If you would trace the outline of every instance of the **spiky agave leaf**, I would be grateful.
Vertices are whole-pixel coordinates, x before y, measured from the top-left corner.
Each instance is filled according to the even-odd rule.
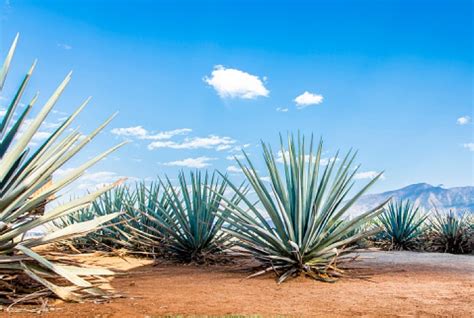
[[[468,213],[456,213],[451,210],[448,212],[441,212],[436,209],[433,215],[431,218],[426,237],[428,248],[428,250],[441,252],[445,253],[462,254],[472,253],[474,250],[474,232],[473,223]]]
[[[52,175],[96,136],[108,123],[112,118],[108,120],[89,135],[84,138],[76,131],[64,134],[74,119],[84,107],[86,102],[58,128],[30,156],[29,145],[33,137],[53,107],[70,80],[71,74],[68,74],[28,127],[19,135],[20,126],[25,123],[26,116],[38,97],[36,95],[17,120],[13,115],[34,69],[34,63],[12,100],[0,125],[1,140],[0,148],[0,275],[2,279],[1,290],[6,286],[13,286],[10,292],[1,292],[0,301],[5,302],[12,301],[20,291],[15,285],[18,274],[25,273],[34,280],[48,288],[58,296],[66,300],[78,300],[86,294],[96,295],[101,292],[90,282],[80,276],[94,275],[98,271],[77,270],[69,270],[60,264],[49,260],[35,252],[33,248],[42,245],[89,232],[101,224],[118,215],[112,214],[66,228],[54,233],[45,233],[37,237],[28,238],[26,234],[31,230],[43,226],[56,219],[85,207],[103,193],[111,189],[115,183],[88,195],[57,206],[45,214],[38,214],[37,210],[58,192],[81,176],[84,171],[122,145],[118,145],[91,159],[69,173],[59,180],[52,182]],[[17,36],[8,54],[3,67],[0,72],[0,87],[3,86],[17,42]],[[63,279],[73,286],[61,286],[54,283]]]
[[[229,181],[230,185],[243,202],[245,206],[240,206],[224,198],[229,205],[221,216],[228,224],[224,230],[237,238],[239,247],[264,265],[263,270],[253,275],[258,275],[271,271],[277,271],[280,283],[291,276],[303,273],[315,279],[330,281],[341,275],[341,270],[335,265],[352,249],[347,245],[369,234],[364,232],[347,235],[354,229],[380,213],[385,203],[346,222],[340,222],[353,204],[381,175],[377,176],[351,198],[347,196],[353,185],[353,178],[358,169],[351,168],[356,153],[349,152],[336,169],[337,155],[323,167],[325,163],[321,157],[323,145],[321,140],[315,153],[313,149],[313,138],[310,140],[308,153],[304,137],[298,136],[297,141],[292,135],[288,137],[288,149],[285,148],[281,137],[281,154],[283,173],[281,173],[276,159],[269,145],[262,142],[263,154],[270,181],[268,186],[245,152],[246,163],[236,160],[259,199],[259,205],[253,203],[235,186]]]
[[[136,203],[127,210],[128,219],[123,224],[123,229],[130,237],[129,245],[126,247],[130,253],[141,254],[154,257],[160,256],[164,256],[168,253],[164,247],[164,241],[167,236],[163,231],[157,220],[163,219],[162,211],[168,211],[167,196],[164,194],[165,188],[160,181],[156,181],[148,183],[142,182],[136,184],[133,194]]]
[[[412,250],[418,248],[419,244],[419,239],[423,232],[423,224],[428,215],[421,212],[419,206],[415,206],[412,202],[399,200],[400,201],[391,201],[386,208],[383,213],[379,216],[378,220],[381,224],[383,231],[381,232],[382,242],[382,247],[391,250]]]

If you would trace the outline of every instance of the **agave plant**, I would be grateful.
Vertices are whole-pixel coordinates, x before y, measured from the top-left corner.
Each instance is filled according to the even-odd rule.
[[[419,208],[409,201],[393,201],[389,203],[383,214],[380,215],[378,220],[381,224],[383,229],[381,236],[382,247],[391,250],[412,250],[418,248],[420,243],[420,238],[423,233],[423,224],[428,215],[421,213]]]
[[[270,146],[262,142],[265,163],[270,182],[266,183],[245,152],[246,164],[236,159],[259,200],[259,204],[252,203],[241,190],[228,180],[230,186],[242,200],[242,206],[221,196],[228,206],[220,215],[227,224],[224,228],[225,232],[233,235],[242,254],[251,256],[261,263],[263,269],[250,276],[257,276],[273,270],[279,275],[279,284],[289,277],[302,273],[317,280],[334,281],[344,273],[340,265],[346,259],[345,255],[352,251],[350,244],[372,233],[365,231],[349,233],[381,212],[385,203],[346,222],[341,221],[358,198],[379,178],[380,174],[352,196],[348,196],[354,185],[353,179],[358,168],[351,168],[356,154],[349,151],[337,169],[336,164],[339,160],[337,154],[329,163],[321,157],[323,148],[322,140],[314,153],[312,136],[309,145],[309,152],[306,146],[304,137],[298,136],[297,141],[291,134],[288,138],[288,150],[285,146],[281,137],[282,173]]]
[[[144,217],[140,222],[143,228],[139,231],[150,239],[154,238],[161,243],[164,251],[175,259],[184,262],[195,262],[199,263],[213,261],[223,252],[230,247],[229,235],[221,230],[224,220],[217,217],[217,212],[223,202],[222,198],[226,195],[227,184],[226,180],[219,180],[215,174],[209,175],[206,171],[204,175],[199,172],[191,172],[189,182],[182,171],[178,176],[179,184],[176,188],[168,178],[160,181],[163,192],[153,207],[138,207]],[[235,194],[225,200],[237,205],[241,199]],[[247,192],[242,187],[242,192]]]
[[[160,254],[161,246],[162,232],[155,228],[156,224],[150,220],[149,215],[155,215],[159,213],[158,206],[165,206],[162,202],[164,198],[161,191],[161,185],[157,182],[148,183],[140,182],[133,185],[122,185],[114,188],[99,197],[88,207],[66,216],[56,221],[51,229],[63,228],[70,225],[90,220],[100,216],[110,215],[116,211],[122,211],[122,214],[95,231],[84,236],[70,240],[61,244],[80,251],[92,251],[103,250],[110,251],[120,249],[125,249],[127,253],[133,254],[156,255]]]
[[[434,251],[438,251],[446,253],[461,254],[472,253],[474,246],[474,235],[473,222],[469,219],[470,215],[465,213],[457,214],[451,210],[447,213],[443,213],[436,210],[431,220],[427,236],[427,241],[428,249]]]
[[[133,211],[130,207],[135,205],[135,200],[127,185],[120,185],[102,194],[87,207],[62,217],[56,220],[48,227],[48,231],[53,231],[64,228],[70,225],[92,220],[98,217],[114,214],[118,211],[123,212],[109,222],[84,236],[79,237],[59,243],[60,246],[65,245],[73,249],[81,251],[113,250],[130,244],[129,239],[122,224],[128,217],[128,212]]]
[[[86,295],[97,295],[102,292],[83,276],[110,274],[110,271],[67,266],[42,256],[33,248],[86,233],[117,216],[116,213],[66,227],[57,231],[28,238],[28,232],[56,219],[85,207],[101,194],[111,189],[114,185],[107,186],[98,191],[54,207],[47,213],[38,213],[41,207],[57,193],[78,178],[87,169],[119,147],[120,145],[114,147],[74,169],[59,180],[52,181],[52,175],[85,146],[107,125],[111,118],[85,138],[76,130],[69,132],[68,128],[87,103],[88,99],[70,116],[39,146],[31,154],[29,144],[71,79],[71,74],[68,74],[30,124],[23,131],[26,117],[37,100],[37,94],[15,120],[15,112],[35,68],[36,61],[26,75],[8,107],[0,125],[0,279],[0,302],[10,302],[21,295],[25,299],[32,299],[35,285],[23,278],[26,276],[64,300],[77,300]],[[0,92],[3,87],[18,40],[18,34],[8,53],[4,64],[0,72]],[[44,290],[33,295],[46,294]]]

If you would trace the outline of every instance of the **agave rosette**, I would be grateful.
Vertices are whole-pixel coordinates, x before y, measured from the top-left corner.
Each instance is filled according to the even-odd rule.
[[[230,185],[242,200],[243,205],[236,204],[223,197],[228,206],[220,216],[227,222],[223,230],[235,237],[241,253],[252,256],[263,265],[263,269],[251,276],[260,275],[270,271],[278,273],[280,283],[289,277],[303,273],[315,279],[326,281],[333,281],[342,275],[342,269],[338,265],[351,250],[350,244],[373,233],[373,231],[353,231],[380,213],[385,203],[350,220],[342,221],[350,208],[356,201],[381,175],[377,176],[359,191],[349,198],[349,194],[354,184],[353,178],[358,168],[353,169],[352,165],[356,154],[350,151],[339,164],[338,154],[330,161],[322,159],[322,140],[315,151],[312,137],[307,150],[304,137],[298,136],[297,140],[292,136],[288,136],[288,149],[286,149],[281,138],[281,149],[282,173],[270,146],[262,142],[266,169],[269,176],[269,183],[263,179],[245,152],[246,163],[236,160],[259,200],[258,204],[253,203],[235,186],[229,181]]]
[[[217,217],[217,212],[224,202],[222,198],[226,195],[228,184],[226,180],[219,179],[215,174],[197,172],[191,172],[188,180],[183,171],[179,174],[177,187],[168,178],[159,181],[164,191],[156,202],[158,204],[151,209],[147,207],[144,211],[141,221],[148,230],[148,234],[159,238],[163,252],[175,259],[184,262],[195,262],[200,263],[214,261],[233,244],[229,241],[230,235],[221,230],[224,219]],[[242,200],[237,194],[233,194],[226,199],[233,204],[238,204]],[[241,192],[246,193],[246,189],[241,187]]]
[[[474,250],[474,230],[472,216],[468,213],[457,213],[451,210],[447,212],[441,212],[436,209],[430,219],[430,223],[427,232],[426,237],[428,248],[429,250],[456,254],[463,254],[472,253]]]
[[[22,110],[16,119],[15,112],[35,68],[36,61],[26,75],[8,107],[0,125],[0,275],[2,279],[0,285],[0,301],[5,302],[13,301],[22,294],[18,277],[24,272],[32,279],[65,300],[80,300],[83,295],[97,295],[102,292],[83,276],[111,274],[109,270],[89,269],[68,266],[49,260],[32,249],[36,247],[86,233],[117,216],[113,214],[78,223],[50,233],[45,232],[41,235],[34,237],[28,237],[27,232],[47,224],[56,219],[86,207],[100,195],[112,188],[113,184],[85,196],[57,206],[42,214],[44,205],[60,191],[80,177],[84,171],[121,146],[117,145],[74,169],[58,180],[52,181],[52,175],[85,146],[109,123],[112,117],[87,136],[83,136],[76,130],[69,130],[71,123],[88,103],[89,98],[70,116],[40,145],[30,154],[30,142],[70,81],[72,74],[68,74],[28,126],[23,129],[27,116],[37,100],[38,95],[34,96],[30,103]],[[2,90],[16,47],[18,39],[17,35],[8,53],[0,74],[0,91]],[[29,285],[24,294],[32,292]],[[32,298],[30,294],[26,299]]]
[[[378,218],[383,230],[380,234],[382,246],[383,248],[391,250],[413,250],[418,248],[420,244],[420,239],[423,232],[424,223],[428,215],[421,212],[420,207],[416,205],[408,200],[404,201],[400,200],[398,201],[391,201],[383,212]]]

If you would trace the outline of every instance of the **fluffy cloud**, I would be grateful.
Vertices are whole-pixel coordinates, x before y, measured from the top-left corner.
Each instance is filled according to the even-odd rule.
[[[276,109],[277,112],[287,112],[290,110],[288,108],[278,107]]]
[[[168,162],[163,164],[163,165],[170,166],[178,166],[192,168],[204,168],[211,165],[209,162],[217,159],[215,158],[211,158],[203,156],[195,158],[189,158],[181,160]]]
[[[167,131],[160,132],[156,133],[152,133],[141,126],[132,126],[134,127],[118,128],[111,129],[111,133],[118,136],[131,137],[143,140],[166,140],[170,139],[175,136],[179,135],[183,135],[187,134],[193,130],[188,128],[184,128]]]
[[[251,144],[245,144],[243,145],[235,146],[230,149],[229,148],[229,152],[233,153],[234,152],[241,152],[242,150],[251,146]]]
[[[30,148],[31,147],[37,146],[39,143],[44,141],[52,135],[54,129],[58,128],[63,122],[58,119],[54,122],[44,121],[41,125],[41,130],[37,131],[33,136],[29,144]],[[17,135],[15,136],[16,140],[22,135],[23,135],[33,121],[33,119],[26,119],[22,124]]]
[[[241,168],[238,167],[234,165],[229,166],[227,167],[227,171],[231,173],[240,173],[242,172]]]
[[[115,128],[111,130],[111,133],[117,135],[117,136],[132,137],[141,138],[147,135],[148,131],[141,126],[133,126],[135,127],[119,128]]]
[[[323,101],[323,96],[318,94],[314,94],[307,91],[304,92],[304,93],[296,97],[294,100],[296,104],[298,109],[300,109],[313,105],[321,104]]]
[[[470,151],[474,151],[474,143],[470,142],[472,143],[467,143],[463,144],[463,147],[469,150]]]
[[[117,173],[110,171],[100,171],[92,172],[86,171],[80,178],[74,181],[72,185],[68,187],[68,192],[75,193],[81,193],[84,191],[93,191],[97,189],[110,184],[119,180],[127,177],[118,175]],[[56,171],[53,176],[55,180],[60,180],[76,168],[61,168]],[[128,176],[128,180],[133,180],[136,178],[129,178]]]
[[[236,159],[241,160],[245,159],[245,156],[242,154],[234,154],[236,155],[231,155],[226,157],[227,160],[234,160]]]
[[[49,137],[50,137],[52,133],[44,131],[38,131],[33,135],[32,140],[34,142],[39,142],[45,140]]]
[[[469,116],[462,116],[457,119],[457,124],[460,125],[466,125],[470,123],[471,121],[471,117]]]
[[[272,181],[270,176],[263,176],[265,177],[260,177],[260,181],[261,180],[265,182],[269,182],[270,183]]]
[[[205,76],[204,81],[215,89],[218,94],[221,98],[232,98],[253,99],[261,96],[266,97],[269,95],[269,91],[265,88],[264,84],[259,77],[236,69],[226,68],[221,65],[217,65],[212,72],[210,77]]]
[[[68,44],[62,43],[58,43],[57,46],[58,47],[65,50],[71,50],[72,48],[72,46]]]
[[[53,114],[60,115],[64,115],[62,116],[67,115],[68,115],[68,113],[54,109],[51,111]]]
[[[48,122],[46,121],[42,123],[42,127],[46,129],[55,129],[59,127],[65,120],[61,120],[61,118],[56,121],[58,122]]]
[[[151,150],[160,148],[183,149],[196,149],[201,148],[208,149],[225,150],[231,148],[233,144],[237,141],[229,137],[222,137],[214,135],[211,135],[207,137],[203,137],[185,138],[183,142],[165,141],[157,141],[153,142],[148,145],[148,149]]]
[[[354,179],[360,180],[361,179],[374,179],[379,173],[380,172],[372,171],[367,171],[365,172],[361,172],[357,173],[354,175]],[[381,179],[385,179],[384,175],[383,175],[379,178]]]
[[[168,131],[160,132],[147,136],[145,139],[150,140],[157,140],[170,139],[175,136],[181,135],[185,135],[191,132],[192,130],[193,129],[185,128],[180,128],[182,129],[177,129]]]

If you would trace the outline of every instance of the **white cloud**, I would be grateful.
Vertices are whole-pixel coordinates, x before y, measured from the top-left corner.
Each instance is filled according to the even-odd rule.
[[[286,160],[288,163],[289,159],[289,151],[285,151],[283,155],[283,153],[280,149],[277,154],[276,162],[283,163],[284,163],[284,156]]]
[[[36,146],[41,142],[45,140],[51,136],[53,132],[52,130],[59,127],[63,122],[50,122],[46,121],[41,124],[41,130],[37,131],[33,136],[28,146],[32,147]],[[15,137],[15,140],[18,140],[19,137],[24,134],[33,121],[33,119],[25,119],[21,125],[18,132]]]
[[[233,151],[236,140],[229,137],[222,137],[215,135],[210,135],[206,137],[187,137],[181,141],[173,141],[169,139],[179,135],[186,135],[192,131],[192,129],[184,128],[160,132],[151,132],[141,126],[132,126],[134,127],[118,128],[111,129],[111,133],[118,136],[135,138],[139,140],[149,140],[153,141],[147,146],[149,150],[162,148],[181,149],[197,149],[201,148],[208,149],[214,149],[218,151],[222,151],[226,150]],[[246,147],[247,145],[241,146]]]
[[[296,97],[294,100],[296,104],[298,109],[302,109],[308,106],[313,105],[321,104],[323,101],[323,96],[319,94],[314,94],[307,91],[304,92],[304,93]]]
[[[100,171],[92,172],[86,171],[80,178],[73,182],[73,184],[68,188],[70,192],[75,193],[85,191],[92,191],[127,177],[118,175],[117,173],[110,171]],[[71,172],[76,168],[62,168],[57,170],[54,174],[54,178],[59,180],[66,176],[66,175]],[[128,180],[133,180],[136,178],[128,178]]]
[[[260,181],[261,180],[265,182],[269,182],[270,183],[272,181],[270,176],[263,176],[265,177],[260,177]]]
[[[329,158],[321,158],[320,160],[320,164],[324,166],[329,164],[330,163],[331,163],[336,159],[333,157]],[[309,160],[309,156],[307,154],[306,159],[307,160]],[[336,162],[340,160],[338,157],[336,160]]]
[[[150,135],[143,139],[152,140],[163,140],[170,139],[175,136],[181,135],[185,135],[192,131],[192,129],[186,128],[180,128],[182,129],[177,129],[173,130],[160,132],[153,134]]]
[[[251,146],[251,144],[245,144],[243,145],[235,146],[230,149],[229,152],[241,152],[242,150]]]
[[[290,110],[288,108],[278,107],[276,109],[277,112],[287,112]]]
[[[236,143],[236,140],[229,137],[222,137],[214,135],[210,135],[207,137],[203,137],[185,138],[183,142],[163,141],[157,141],[153,142],[148,145],[148,149],[151,150],[160,148],[183,149],[196,149],[200,148],[209,149],[224,150],[230,148],[230,146]]]
[[[467,149],[472,152],[473,150],[474,152],[474,143],[470,142],[472,143],[467,143],[463,144],[463,147]]]
[[[471,121],[471,117],[469,116],[462,116],[457,119],[457,124],[460,125],[465,125],[470,123]]]
[[[216,150],[219,151],[227,150],[231,148],[232,148],[232,146],[228,144],[222,144],[224,145],[220,145],[216,147]]]
[[[358,180],[363,179],[373,179],[380,173],[376,171],[364,171],[366,172],[361,172],[357,173],[354,175],[354,179]],[[385,179],[385,178],[383,174],[380,178],[381,180]]]
[[[241,168],[234,165],[229,166],[227,167],[227,171],[231,173],[240,173],[242,172]]]
[[[231,155],[226,157],[227,160],[234,160],[236,159],[241,160],[245,159],[245,156],[241,154],[237,154],[235,155]]]
[[[118,175],[114,172],[108,171],[97,171],[99,172],[88,173],[90,172],[85,173],[81,178],[82,181],[101,182],[104,182],[112,179],[116,177]]]
[[[58,119],[58,121],[56,122],[48,122],[46,121],[42,123],[42,127],[46,129],[55,129],[59,127],[63,122],[63,120]]]
[[[154,133],[149,131],[141,126],[132,126],[134,127],[118,128],[111,129],[111,133],[118,136],[131,137],[143,140],[166,140],[170,139],[175,136],[179,135],[183,135],[187,134],[193,130],[188,128],[184,128]]]
[[[62,43],[58,43],[57,46],[58,47],[65,50],[71,50],[72,48],[72,46],[68,44]]]
[[[115,128],[111,130],[111,133],[117,135],[117,136],[132,137],[141,138],[147,135],[148,131],[141,126],[133,126],[135,127],[119,128]]]
[[[52,111],[53,114],[61,115],[65,116],[63,115],[68,115],[68,113],[54,109]]]
[[[43,131],[39,131],[35,133],[32,138],[32,141],[37,142],[39,142],[47,139],[52,133]]]
[[[211,158],[203,156],[195,158],[189,158],[181,160],[168,162],[163,164],[163,165],[170,166],[178,166],[192,168],[202,168],[212,165],[208,162],[211,161],[216,160],[216,158]]]
[[[212,72],[210,77],[205,76],[204,81],[215,89],[221,98],[232,98],[253,99],[260,96],[267,97],[269,92],[262,81],[259,77],[236,69],[226,68],[221,65],[217,65]]]
[[[6,112],[6,108],[1,107],[0,110],[0,117],[1,117],[5,116]]]

